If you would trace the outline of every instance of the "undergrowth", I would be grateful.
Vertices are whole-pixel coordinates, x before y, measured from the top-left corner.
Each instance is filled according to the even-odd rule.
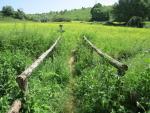
[[[40,23],[2,23],[0,26],[0,112],[3,113],[7,112],[14,100],[18,98],[24,103],[21,112],[26,113],[63,113],[66,108],[65,102],[70,95],[68,90],[68,86],[70,77],[70,72],[68,62],[72,50],[76,50],[75,55],[76,60],[74,68],[75,72],[72,78],[74,82],[73,94],[75,109],[75,113],[125,113],[150,112],[150,70],[149,35],[149,29],[128,28],[103,26],[98,24],[74,23],[61,23],[64,24],[64,32],[61,39],[54,52],[47,57],[44,61],[32,74],[29,78],[29,87],[27,95],[23,98],[15,79],[25,69],[53,44],[57,37],[60,35],[58,27],[60,23],[51,23],[44,24]],[[128,65],[129,69],[123,77],[117,77],[117,70],[109,64],[105,59],[98,56],[95,52],[91,50],[87,44],[83,42],[83,35],[86,35],[92,43],[96,45],[97,47],[111,56]]]

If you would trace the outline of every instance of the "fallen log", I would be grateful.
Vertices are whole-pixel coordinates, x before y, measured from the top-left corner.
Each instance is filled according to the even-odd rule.
[[[27,77],[29,77],[32,73],[41,63],[48,55],[49,54],[51,53],[58,43],[59,39],[60,41],[60,36],[51,47],[45,52],[31,65],[23,72],[16,78],[16,80],[19,86],[22,91],[26,91],[27,87]]]
[[[19,112],[21,108],[21,101],[19,100],[15,100],[12,105],[9,111],[7,112],[10,113],[19,113]]]
[[[118,75],[123,75],[126,73],[124,72],[128,70],[128,66],[127,65],[120,62],[110,56],[103,52],[94,45],[84,36],[84,39],[96,53],[107,60],[111,65],[118,69]]]

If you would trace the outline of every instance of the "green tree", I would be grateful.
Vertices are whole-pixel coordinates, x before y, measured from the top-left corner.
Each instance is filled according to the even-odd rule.
[[[13,7],[9,6],[4,6],[2,9],[2,14],[5,16],[13,16],[14,12],[14,11]]]
[[[104,21],[109,20],[109,12],[103,9],[105,8],[99,3],[95,5],[94,6],[91,10],[92,20],[93,21]]]
[[[22,11],[24,10],[18,9],[17,10],[15,13],[15,18],[20,19],[25,19],[26,16],[24,12]]]
[[[150,0],[147,0],[148,13],[148,17],[150,21]]]
[[[142,17],[143,19],[147,17],[148,13],[148,8],[146,2],[148,0],[119,0],[119,2],[114,5],[113,10],[114,17],[115,21],[122,21],[126,22],[131,18],[134,16]]]

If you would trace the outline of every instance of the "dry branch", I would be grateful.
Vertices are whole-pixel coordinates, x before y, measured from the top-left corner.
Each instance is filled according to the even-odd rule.
[[[21,101],[19,100],[15,100],[10,109],[8,112],[9,113],[19,113],[19,112],[21,108]]]
[[[27,77],[29,77],[34,70],[35,69],[40,65],[43,60],[47,57],[49,53],[51,53],[57,44],[60,39],[60,36],[51,47],[45,52],[31,65],[23,72],[16,78],[16,80],[20,88],[24,91],[26,91],[27,87]]]
[[[123,75],[126,73],[124,72],[128,70],[128,66],[127,65],[120,62],[116,60],[110,56],[103,52],[95,46],[84,36],[84,39],[96,53],[107,60],[111,65],[118,69],[118,73],[119,75]]]

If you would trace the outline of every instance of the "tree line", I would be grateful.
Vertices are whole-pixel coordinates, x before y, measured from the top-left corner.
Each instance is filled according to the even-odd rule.
[[[141,21],[150,20],[150,0],[119,0],[118,2],[111,6],[103,6],[103,5],[99,3],[94,5],[92,8],[88,8],[76,9],[70,11],[66,10],[65,10],[58,12],[53,12],[38,14],[26,14],[20,9],[14,10],[13,7],[9,6],[4,6],[1,11],[1,14],[4,16],[11,17],[19,19],[24,19],[34,21],[48,22],[49,21],[89,21],[103,21],[114,22],[112,21],[120,22],[124,22],[129,25],[132,23],[140,25],[140,23]]]
[[[78,9],[67,10],[57,11],[51,11],[47,13],[37,14],[29,14],[28,16],[31,20],[39,22],[39,21],[44,22],[48,21],[55,22],[59,22],[66,21],[64,22],[77,21],[89,21],[91,17],[91,16],[90,12],[91,8],[86,8],[82,7],[84,8]]]
[[[2,15],[6,17],[12,17],[18,19],[26,19],[27,17],[25,13],[24,13],[22,9],[17,9],[17,10],[16,12],[12,6],[4,6],[1,11]]]
[[[91,14],[92,16],[91,20],[94,21],[106,21],[110,20],[120,22],[128,22],[132,17],[136,17],[141,18],[144,20],[150,20],[150,0],[119,0],[117,4],[116,2],[110,9],[105,10],[103,9],[106,9],[105,6],[101,6],[103,5],[99,3],[95,5],[94,6],[91,10]]]

